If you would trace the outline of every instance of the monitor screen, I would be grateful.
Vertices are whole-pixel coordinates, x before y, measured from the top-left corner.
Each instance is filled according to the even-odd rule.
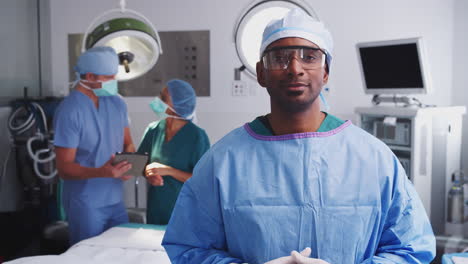
[[[421,38],[408,39],[384,41],[375,42],[359,43],[357,45],[360,64],[364,84],[365,92],[371,94],[400,94],[427,93],[428,83],[426,79],[427,75],[424,71],[426,67],[423,64]]]

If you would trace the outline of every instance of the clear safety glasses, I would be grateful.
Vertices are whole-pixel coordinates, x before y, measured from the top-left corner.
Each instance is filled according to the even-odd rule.
[[[287,46],[285,47],[274,47],[265,51],[262,59],[264,67],[269,70],[284,70],[288,68],[290,62],[295,58],[301,63],[303,69],[310,70],[318,69],[324,66],[326,59],[326,55],[324,51],[318,48],[314,48],[305,46]]]

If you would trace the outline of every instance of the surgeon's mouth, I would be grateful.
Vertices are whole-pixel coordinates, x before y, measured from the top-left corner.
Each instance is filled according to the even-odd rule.
[[[296,82],[294,83],[289,83],[285,85],[286,91],[288,95],[295,96],[301,95],[308,87],[309,86],[305,83],[300,82]]]

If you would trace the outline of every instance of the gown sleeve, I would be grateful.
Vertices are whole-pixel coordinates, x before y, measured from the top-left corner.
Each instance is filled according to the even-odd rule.
[[[385,218],[383,229],[377,250],[373,257],[361,263],[368,264],[372,263],[379,264],[401,264],[408,263],[415,264],[430,263],[435,256],[435,238],[429,221],[422,203],[412,184],[408,179],[404,170],[398,161],[395,156],[393,161],[395,185],[386,197],[390,200],[388,209],[386,214],[383,214]]]

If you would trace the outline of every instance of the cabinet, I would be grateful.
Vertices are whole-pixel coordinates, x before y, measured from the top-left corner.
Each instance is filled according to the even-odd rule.
[[[399,159],[408,177],[413,184],[421,199],[432,224],[435,234],[444,234],[446,226],[447,202],[447,194],[451,184],[451,174],[455,171],[460,169],[461,163],[462,116],[466,111],[465,106],[443,107],[430,107],[424,108],[408,107],[373,106],[375,107],[356,107],[356,112],[359,116],[359,125],[365,130],[386,143]]]

